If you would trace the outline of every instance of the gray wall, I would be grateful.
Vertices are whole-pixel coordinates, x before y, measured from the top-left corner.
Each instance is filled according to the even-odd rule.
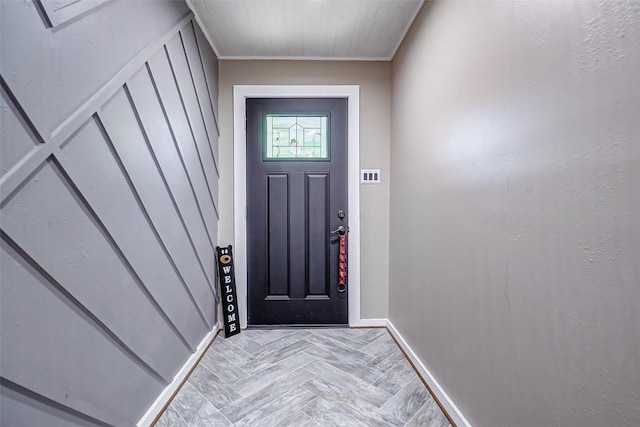
[[[183,2],[108,2],[96,7],[79,7],[78,13],[50,19],[30,1],[0,1],[2,74],[0,202],[1,212],[1,425],[11,426],[108,424],[131,425],[138,421],[216,323],[214,249],[217,240],[218,204],[217,125],[213,110],[217,103],[217,60]]]
[[[640,55],[640,3],[632,1],[507,2],[442,1],[425,6],[393,62],[391,167],[390,318],[474,426],[640,426]]]
[[[233,241],[233,85],[360,85],[360,168],[381,168],[382,182],[378,185],[362,185],[360,196],[361,224],[361,315],[362,319],[387,318],[388,292],[389,190],[389,145],[391,86],[391,66],[390,62],[340,61],[268,61],[222,60],[220,64],[220,107],[221,141],[220,150],[221,164],[220,192],[223,203],[220,222],[220,241]]]

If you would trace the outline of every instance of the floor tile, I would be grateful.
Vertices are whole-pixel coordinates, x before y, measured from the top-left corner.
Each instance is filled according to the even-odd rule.
[[[377,356],[382,353],[386,351],[390,348],[394,348],[399,350],[397,346],[393,340],[387,332],[387,334],[381,335],[370,341],[365,345],[360,348],[359,347],[359,351],[369,354],[373,356]]]
[[[381,336],[385,336],[390,337],[388,332],[386,328],[355,328],[356,333],[358,333],[361,339],[371,342]]]
[[[248,364],[256,360],[255,356],[248,353],[244,350],[234,344],[231,340],[233,337],[226,339],[218,336],[214,341],[208,352],[212,351],[222,355],[235,364],[241,366],[244,364]]]
[[[279,349],[290,345],[295,343],[299,341],[309,341],[306,339],[310,336],[311,332],[299,331],[295,331],[288,334],[278,337],[275,339],[264,344],[262,353],[260,355],[264,355],[268,353],[271,353]]]
[[[309,382],[314,385],[306,388],[312,387],[316,389],[316,394],[328,400],[333,400],[334,397],[329,398],[326,393],[332,393],[336,399],[344,399],[348,401],[364,401],[377,407],[381,406],[389,400],[393,395],[388,393],[384,390],[377,387],[350,374],[337,371],[327,364],[319,361],[307,365],[306,369],[315,374],[318,378]]]
[[[415,414],[431,397],[427,389],[419,378],[415,378],[397,393],[381,408],[384,412],[394,416],[406,422],[410,420]]]
[[[172,404],[177,411],[188,425],[193,426],[230,426],[231,424],[217,408],[213,404],[200,394],[197,389],[187,382],[183,386],[180,392],[173,401]]]
[[[236,426],[244,426],[265,427],[280,426],[287,415],[300,409],[305,405],[315,399],[317,399],[316,395],[300,387],[282,394],[267,404],[252,412],[236,423]]]
[[[218,408],[224,407],[224,406],[233,402],[241,396],[236,392],[223,381],[218,376],[202,365],[199,365],[193,372],[188,380],[189,383],[194,387],[208,400]]]
[[[203,357],[199,363],[213,372],[216,372],[216,375],[227,384],[231,384],[248,378],[250,375],[239,367],[239,366],[220,353],[213,351],[208,351]]]
[[[240,333],[231,337],[227,339],[230,343],[243,350],[247,353],[255,356],[261,353],[263,349],[263,345],[259,343],[253,339],[247,334]]]
[[[305,414],[303,410],[301,409],[294,412],[290,412],[289,414],[284,416],[277,424],[278,427],[320,427],[321,425]]]
[[[351,349],[339,342],[333,342],[330,338],[316,335],[313,339],[309,339],[313,346],[305,352],[311,355],[317,359],[324,361],[334,367],[349,373],[366,381],[373,382],[380,378],[383,374],[365,366],[368,363],[374,359],[374,357],[356,350]]]
[[[256,390],[276,381],[297,369],[315,360],[314,358],[305,353],[301,352],[272,365],[258,372],[252,376],[250,381],[242,380],[230,385],[241,395],[245,396]]]
[[[293,426],[297,427],[354,426],[409,426],[448,427],[448,421],[386,329],[304,329],[289,328],[285,329],[250,329],[227,339],[218,336],[159,420],[157,426],[199,427],[204,426]]]
[[[277,348],[260,355],[258,359],[246,363],[241,365],[242,369],[252,374],[255,374],[282,360],[301,352],[312,346],[310,343],[304,340],[299,340],[280,348]]]
[[[190,427],[182,418],[176,409],[171,405],[165,410],[162,416],[155,425],[157,427],[164,427],[168,426],[175,427],[173,426],[181,427],[185,426],[186,427]]]
[[[396,347],[389,347],[378,355],[371,361],[365,365],[369,368],[377,371],[383,374],[386,373],[397,363],[402,360],[405,360],[404,354]]]
[[[323,427],[329,427],[336,426],[340,427],[347,426],[367,426],[364,422],[360,420],[341,409],[331,405],[322,399],[316,399],[305,406],[302,411],[313,420]]]
[[[389,371],[372,384],[392,394],[394,394],[398,392],[412,380],[417,376],[413,368],[406,359],[402,359],[389,369]]]
[[[303,369],[299,369],[261,388],[246,396],[220,408],[221,412],[232,422],[237,422],[247,415],[278,398],[285,392],[298,387],[313,378],[313,374]]]
[[[423,405],[409,421],[406,425],[406,427],[450,427],[450,423],[444,414],[440,409],[434,399],[431,398]]]
[[[260,344],[265,345],[275,340],[291,334],[295,333],[295,329],[288,328],[286,329],[249,329],[242,331],[242,334],[246,334]]]
[[[357,350],[368,343],[368,341],[361,339],[359,335],[351,333],[349,329],[318,329],[313,331],[314,334],[322,336],[328,338],[333,341],[338,342],[352,349]]]

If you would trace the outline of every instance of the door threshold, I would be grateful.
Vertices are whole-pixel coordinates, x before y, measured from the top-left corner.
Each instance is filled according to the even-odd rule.
[[[306,329],[339,328],[349,328],[349,324],[285,324],[281,325],[247,325],[247,329],[260,329],[264,330],[279,329]]]

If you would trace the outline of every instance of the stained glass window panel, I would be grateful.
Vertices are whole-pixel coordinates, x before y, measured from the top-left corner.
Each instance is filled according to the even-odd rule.
[[[290,115],[266,114],[266,139],[264,159],[298,159],[302,160],[328,159],[328,144],[327,131],[328,117],[324,115]]]

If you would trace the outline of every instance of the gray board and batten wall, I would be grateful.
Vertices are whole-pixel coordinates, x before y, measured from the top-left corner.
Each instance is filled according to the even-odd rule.
[[[1,262],[1,426],[135,425],[217,324],[214,249],[217,242],[218,192],[217,59],[184,2],[161,1],[147,2],[69,2],[67,10],[43,1],[0,1],[1,37],[1,150],[0,154]]]

